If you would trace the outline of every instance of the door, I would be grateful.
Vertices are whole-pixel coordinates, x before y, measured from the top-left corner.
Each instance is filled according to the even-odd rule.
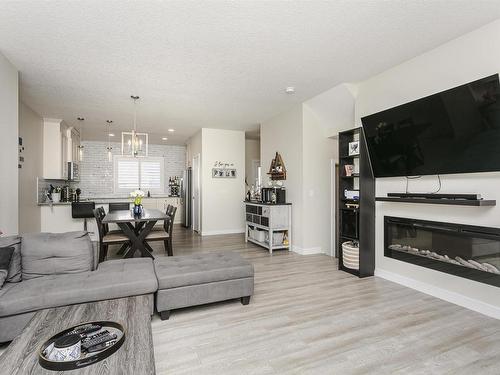
[[[193,202],[192,206],[193,214],[192,212],[193,224],[193,230],[200,233],[201,229],[201,207],[200,196],[201,198],[200,189],[200,153],[193,157],[192,168],[192,198]]]

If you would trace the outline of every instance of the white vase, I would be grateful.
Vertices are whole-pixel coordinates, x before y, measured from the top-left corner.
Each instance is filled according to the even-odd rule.
[[[52,192],[54,193],[51,194],[53,203],[59,203],[61,199],[61,193]]]

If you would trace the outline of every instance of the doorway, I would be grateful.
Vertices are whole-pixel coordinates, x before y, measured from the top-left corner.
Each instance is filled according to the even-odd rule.
[[[192,206],[193,230],[200,234],[201,230],[201,204],[200,181],[200,153],[194,156],[192,163],[192,181],[193,179],[192,188]]]

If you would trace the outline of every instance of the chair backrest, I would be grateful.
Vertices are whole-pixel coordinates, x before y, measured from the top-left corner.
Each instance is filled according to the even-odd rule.
[[[168,218],[164,223],[164,227],[165,231],[169,233],[170,237],[171,238],[172,238],[173,224],[174,224],[175,216],[177,209],[177,207],[173,206],[172,207],[169,214],[168,210],[166,214],[167,214]]]
[[[169,215],[173,206],[170,204],[168,204],[166,210],[166,215]]]
[[[106,230],[104,225],[102,221],[105,215],[104,210],[102,207],[100,207],[93,210],[94,218],[95,216],[98,231],[99,235],[99,242],[103,242],[102,241],[106,233]]]
[[[121,210],[130,210],[130,203],[128,202],[116,202],[114,203],[109,203],[109,212]]]

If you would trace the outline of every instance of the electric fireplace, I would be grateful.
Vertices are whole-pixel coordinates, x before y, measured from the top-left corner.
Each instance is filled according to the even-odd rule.
[[[500,228],[492,228],[475,226],[384,216],[385,248],[384,255],[391,258],[484,283],[500,287]]]

